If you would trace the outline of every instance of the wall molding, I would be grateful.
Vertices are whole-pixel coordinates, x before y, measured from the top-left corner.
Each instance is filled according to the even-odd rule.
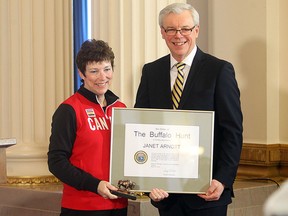
[[[237,178],[272,178],[283,179],[288,177],[288,144],[256,144],[244,143],[242,149],[239,167],[238,169]]]

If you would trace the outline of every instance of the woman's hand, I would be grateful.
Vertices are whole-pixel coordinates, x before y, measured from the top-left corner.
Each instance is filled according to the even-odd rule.
[[[115,190],[119,189],[117,188],[109,183],[110,182],[104,181],[100,181],[100,182],[97,189],[98,194],[102,196],[103,198],[108,199],[115,199],[119,198],[117,196],[110,193],[110,190]]]

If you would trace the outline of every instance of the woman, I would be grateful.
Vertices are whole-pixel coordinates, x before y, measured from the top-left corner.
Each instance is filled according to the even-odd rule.
[[[77,55],[76,62],[79,74],[83,83],[77,92],[62,103],[55,112],[52,119],[52,126],[48,156],[48,163],[49,169],[58,179],[64,183],[62,201],[61,216],[72,215],[81,215],[122,216],[127,215],[127,199],[119,198],[109,192],[118,189],[109,183],[110,155],[111,116],[113,107],[126,107],[124,103],[120,102],[118,97],[108,89],[110,85],[113,76],[114,62],[114,53],[107,43],[100,40],[91,39],[84,42],[81,47]]]

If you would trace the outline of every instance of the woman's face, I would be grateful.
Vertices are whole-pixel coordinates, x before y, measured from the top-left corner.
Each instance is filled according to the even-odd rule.
[[[110,86],[113,75],[113,69],[110,61],[104,61],[102,62],[89,62],[86,66],[86,68],[85,75],[78,71],[80,76],[84,81],[84,87],[92,92],[98,96],[102,96],[106,93]]]

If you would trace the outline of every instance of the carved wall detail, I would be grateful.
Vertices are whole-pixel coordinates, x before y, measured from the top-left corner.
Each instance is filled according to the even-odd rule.
[[[238,178],[252,177],[259,178],[275,178],[279,179],[283,178],[288,177],[288,144],[254,144],[244,143],[243,145],[240,162],[237,175]]]

